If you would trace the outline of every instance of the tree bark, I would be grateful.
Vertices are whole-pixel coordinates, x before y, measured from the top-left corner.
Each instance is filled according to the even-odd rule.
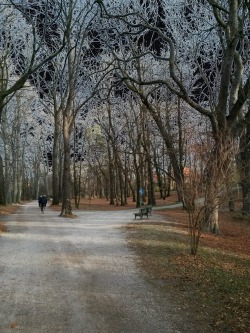
[[[59,151],[60,143],[60,112],[56,111],[54,115],[54,138],[53,145],[52,166],[52,196],[53,198],[52,205],[58,205],[60,201],[60,176],[59,178],[60,173],[59,171],[60,167],[59,163],[59,159],[60,149]]]
[[[2,113],[2,121],[1,125],[2,129],[2,135],[4,150],[4,158],[5,168],[4,173],[5,185],[4,190],[5,188],[5,196],[6,204],[11,204],[12,202],[11,187],[12,189],[11,178],[11,164],[10,166],[11,158],[11,154],[10,152],[11,148],[10,139],[10,135],[8,132],[9,128],[7,120],[7,111],[5,107]]]
[[[241,139],[241,164],[240,166],[242,170],[241,173],[242,177],[241,181],[242,191],[243,202],[242,209],[243,213],[248,214],[250,214],[250,107],[249,109],[245,119],[246,123],[246,127],[245,132]]]
[[[63,123],[63,130],[64,152],[63,172],[62,191],[62,201],[61,216],[65,214],[70,215],[72,215],[71,205],[68,203],[70,203],[71,195],[71,179],[70,164],[71,166],[70,159],[70,145],[71,123],[73,123],[69,120],[67,116],[64,116]]]
[[[114,205],[115,204],[114,200],[115,196],[115,192],[114,175],[114,167],[112,154],[111,152],[110,141],[107,142],[108,155],[108,159],[109,175],[109,203],[110,205]]]
[[[0,205],[4,205],[6,204],[5,197],[5,193],[4,178],[3,167],[3,163],[1,155],[0,156]]]

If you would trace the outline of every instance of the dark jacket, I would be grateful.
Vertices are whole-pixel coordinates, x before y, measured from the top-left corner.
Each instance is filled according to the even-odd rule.
[[[39,206],[41,205],[42,201],[42,196],[39,196],[38,200]]]
[[[40,196],[38,200],[39,206],[42,204],[42,205],[46,206],[47,202],[47,198],[44,194],[44,196]]]
[[[47,202],[47,197],[46,196],[42,196],[41,201],[42,204],[46,206]]]

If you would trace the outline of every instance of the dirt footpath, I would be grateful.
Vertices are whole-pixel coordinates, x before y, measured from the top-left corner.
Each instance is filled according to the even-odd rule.
[[[33,202],[21,207],[19,213],[4,218],[9,232],[1,234],[0,241],[0,283],[1,287],[0,300],[0,333],[16,332],[33,333],[45,332],[50,333],[137,333],[199,332],[195,324],[186,326],[181,314],[170,301],[149,283],[144,273],[140,271],[136,265],[137,256],[126,245],[126,235],[121,226],[133,221],[133,211],[95,212],[91,211],[79,212],[77,217],[73,219],[59,218],[58,213],[47,208],[44,215],[40,213],[37,203]]]

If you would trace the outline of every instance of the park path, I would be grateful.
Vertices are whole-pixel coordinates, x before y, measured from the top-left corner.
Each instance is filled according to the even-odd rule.
[[[47,207],[44,215],[40,213],[36,202],[21,206],[17,214],[5,217],[6,225],[9,231],[0,235],[0,333],[16,332],[33,333],[45,332],[50,333],[147,333],[193,332],[186,329],[180,314],[166,297],[148,281],[136,264],[137,259],[136,255],[127,245],[125,232],[121,227],[133,220],[133,210],[109,212],[95,212],[91,211],[77,212],[77,217],[73,219],[60,218],[57,213]],[[182,326],[183,330],[178,328]]]

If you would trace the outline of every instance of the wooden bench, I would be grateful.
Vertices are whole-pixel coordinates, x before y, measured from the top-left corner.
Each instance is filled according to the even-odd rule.
[[[146,216],[148,219],[149,209],[147,207],[142,207],[144,208],[140,208],[139,211],[140,212],[134,213],[135,217],[135,220],[138,215],[142,220],[143,216]]]
[[[144,209],[145,207],[148,211],[148,214],[151,215],[152,215],[152,206],[145,206]]]

